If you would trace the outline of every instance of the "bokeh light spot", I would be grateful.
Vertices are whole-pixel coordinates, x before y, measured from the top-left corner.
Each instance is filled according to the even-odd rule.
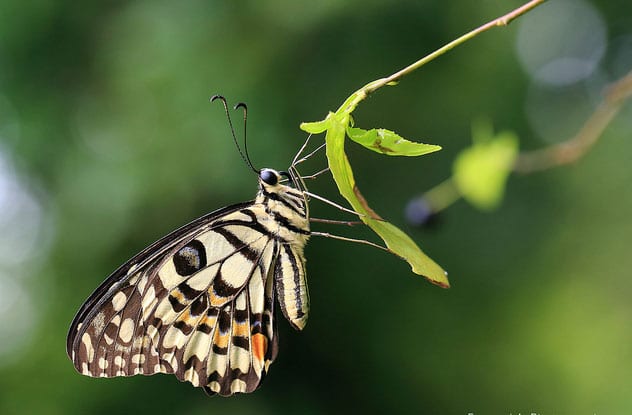
[[[548,3],[525,16],[520,22],[516,46],[518,57],[528,75],[537,82],[552,85],[568,85],[589,77],[595,70],[606,50],[606,27],[602,17],[592,5],[582,0],[560,0]]]

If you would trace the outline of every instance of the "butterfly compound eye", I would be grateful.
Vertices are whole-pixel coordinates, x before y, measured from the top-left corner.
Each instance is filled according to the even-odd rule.
[[[273,171],[269,169],[263,169],[260,174],[260,177],[262,181],[269,185],[273,186],[277,184],[279,179],[278,175]]]

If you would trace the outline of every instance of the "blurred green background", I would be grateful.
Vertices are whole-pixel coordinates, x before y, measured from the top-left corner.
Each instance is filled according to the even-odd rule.
[[[455,154],[470,143],[470,124],[479,117],[491,119],[498,130],[515,130],[524,149],[538,148],[573,135],[595,106],[603,87],[632,68],[632,3],[621,0],[553,0],[506,29],[496,29],[460,47],[405,79],[398,87],[381,90],[360,106],[355,116],[360,127],[388,127],[409,138],[444,146],[444,151],[419,158],[387,158],[349,143],[348,150],[360,187],[377,212],[407,230],[429,255],[449,271],[452,288],[445,291],[412,274],[405,262],[365,246],[314,238],[306,249],[312,308],[307,330],[298,334],[280,319],[280,353],[260,391],[227,399],[210,397],[170,375],[96,380],[78,375],[64,352],[67,328],[80,304],[109,273],[146,245],[180,225],[218,207],[253,198],[256,179],[238,156],[220,105],[207,103],[215,92],[249,104],[249,147],[255,165],[285,169],[305,137],[297,124],[321,119],[357,87],[402,67],[469,30],[522,4],[518,1],[251,1],[132,1],[92,2],[3,0],[0,11],[0,414],[185,413],[189,414],[366,413],[495,413],[620,414],[632,412],[632,254],[632,169],[632,107],[628,105],[589,155],[574,165],[537,174],[510,177],[503,206],[493,213],[481,213],[463,201],[448,209],[434,229],[422,230],[406,225],[403,212],[408,201],[448,177]],[[316,193],[340,202],[331,180],[325,176],[309,186]],[[367,231],[321,225],[313,228],[354,237],[372,237]],[[313,216],[342,219],[347,216],[314,201]],[[326,164],[322,154],[303,166],[303,173],[315,172]]]

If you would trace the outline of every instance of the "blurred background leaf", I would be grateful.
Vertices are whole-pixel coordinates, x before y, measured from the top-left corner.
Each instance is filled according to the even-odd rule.
[[[519,143],[518,138],[513,132],[505,131],[494,135],[490,124],[484,125],[479,122],[473,125],[473,144],[460,152],[455,159],[453,167],[453,179],[462,196],[470,203],[481,210],[491,210],[497,207],[502,200],[507,179],[511,172],[519,150]]]
[[[357,86],[396,70],[521,2],[478,1],[324,1],[320,2],[138,1],[90,2],[4,0],[0,6],[0,358],[0,414],[213,413],[347,413],[351,411],[402,413],[507,413],[512,412],[629,413],[632,382],[630,279],[632,151],[632,110],[627,106],[591,153],[575,165],[536,175],[510,177],[502,208],[484,216],[464,202],[452,207],[432,234],[408,229],[427,253],[449,271],[453,288],[445,291],[412,277],[406,263],[366,247],[315,238],[307,248],[312,313],[306,330],[299,334],[280,321],[280,353],[261,389],[252,395],[216,400],[170,376],[92,379],[77,375],[64,352],[65,334],[78,306],[111,271],[149,243],[178,226],[215,208],[254,197],[256,181],[235,150],[221,109],[207,103],[215,92],[249,104],[249,148],[256,165],[285,168],[306,136],[297,128],[301,120],[321,119]],[[387,158],[349,145],[348,152],[360,187],[373,207],[396,225],[405,227],[402,210],[408,200],[449,176],[454,156],[469,144],[472,117],[489,117],[497,131],[513,130],[521,139],[521,149],[534,149],[570,137],[591,112],[604,86],[632,68],[632,4],[622,0],[555,0],[544,5],[505,29],[488,33],[447,54],[399,84],[374,95],[354,114],[367,125],[391,127],[404,137],[421,137],[444,150],[421,158]],[[309,190],[340,202],[331,181],[317,180]],[[301,166],[305,175],[319,170],[326,164],[322,155]],[[339,211],[313,203],[314,216],[340,218]],[[320,229],[355,237],[371,236],[364,229]]]

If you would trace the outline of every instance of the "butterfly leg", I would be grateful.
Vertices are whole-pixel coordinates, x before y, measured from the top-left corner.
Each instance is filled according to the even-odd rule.
[[[356,212],[350,209],[344,207],[338,204],[327,199],[310,192],[306,191],[302,192],[312,198],[313,198],[323,202],[339,209],[340,210],[353,214],[357,216],[362,217],[366,216],[366,215]]]
[[[300,177],[305,180],[306,179],[315,179],[322,174],[327,172],[331,169],[328,167],[325,168],[311,175],[305,176]]]
[[[385,251],[397,255],[397,254],[393,252],[389,249],[385,247],[369,241],[361,239],[348,238],[346,237],[320,232],[311,232],[311,235],[324,237],[341,240],[350,242],[359,243],[371,246]]]
[[[299,164],[307,160],[317,153],[319,151],[326,147],[326,143],[324,143],[318,147],[314,150],[305,156],[298,160],[294,161],[293,160],[292,166],[294,167]]]
[[[307,146],[309,142],[312,135],[313,134],[309,134],[306,139],[302,146],[301,146],[299,150],[292,161],[291,166],[292,167],[295,165],[298,158],[300,156]]]
[[[329,219],[313,218],[314,217],[310,218],[310,222],[333,224],[352,226],[358,225],[362,225],[364,223],[360,221],[351,221],[333,220]]]

